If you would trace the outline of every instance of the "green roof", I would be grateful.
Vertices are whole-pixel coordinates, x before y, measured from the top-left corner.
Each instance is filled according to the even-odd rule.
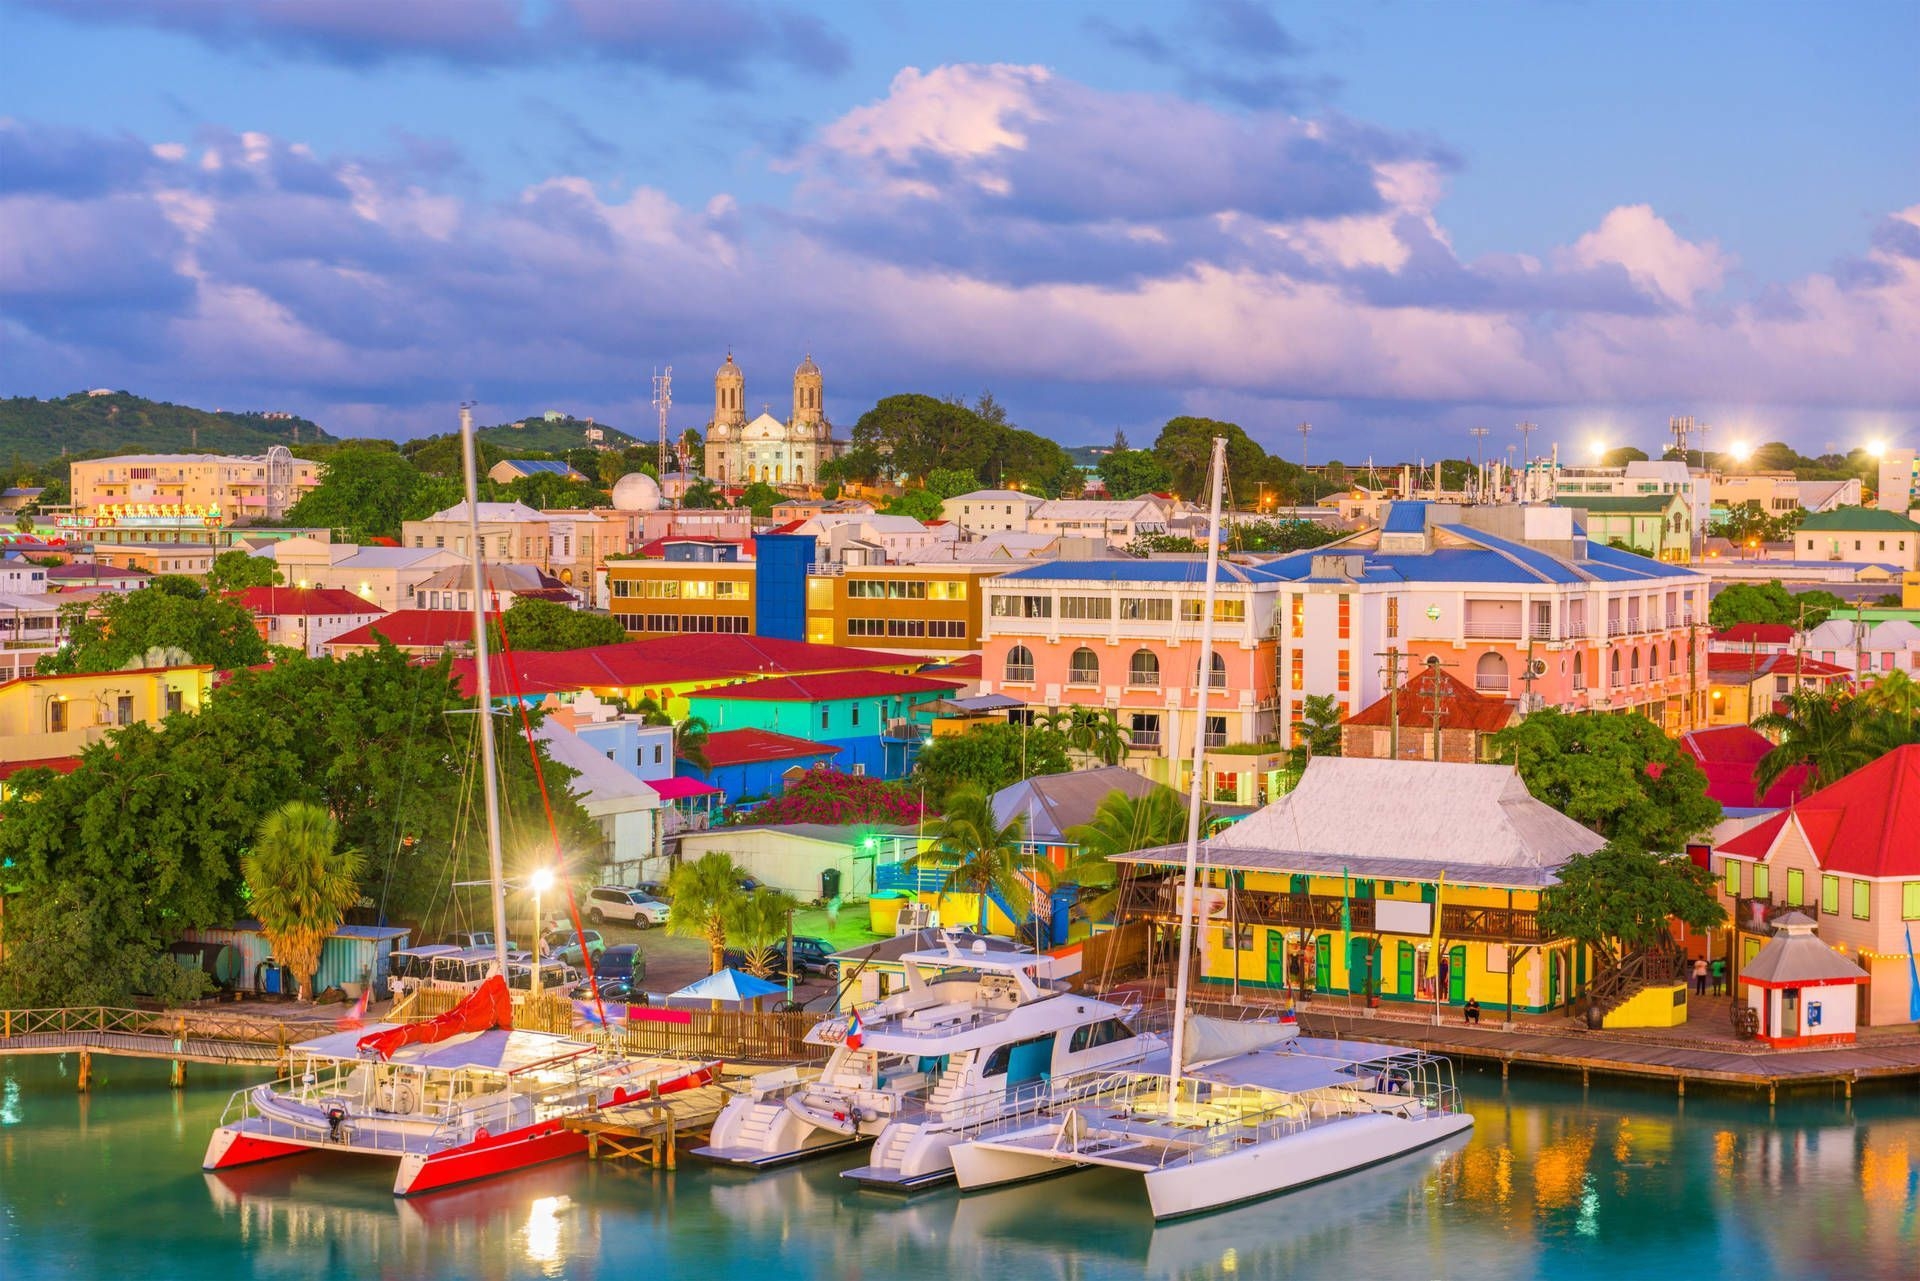
[[[1556,506],[1583,509],[1599,514],[1638,513],[1649,514],[1663,514],[1677,501],[1685,504],[1684,496],[1677,494],[1655,494],[1651,495],[1582,497],[1561,495],[1555,501]]]
[[[1899,513],[1864,507],[1847,507],[1831,511],[1808,514],[1799,527],[1802,531],[1858,531],[1920,533],[1920,526]]]

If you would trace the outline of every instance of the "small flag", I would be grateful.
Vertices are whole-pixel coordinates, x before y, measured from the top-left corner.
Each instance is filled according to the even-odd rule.
[[[844,1042],[845,1047],[854,1050],[862,1049],[863,1037],[863,1029],[857,1009],[851,1014]]]
[[[370,988],[363,988],[362,993],[350,1011],[336,1022],[336,1026],[342,1030],[363,1029],[369,1004]]]
[[[1912,1021],[1920,1022],[1920,966],[1916,962],[1910,924],[1906,929],[1906,940],[1908,952],[1910,983],[1909,1016]]]

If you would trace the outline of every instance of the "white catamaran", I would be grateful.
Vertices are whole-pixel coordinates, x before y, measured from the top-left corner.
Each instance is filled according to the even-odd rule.
[[[1163,1038],[1139,1028],[1136,1009],[1074,993],[1067,982],[1078,960],[1039,954],[1003,939],[947,934],[939,947],[902,955],[906,988],[813,1029],[808,1040],[833,1049],[818,1079],[806,1080],[791,1070],[762,1075],[724,1110],[699,1156],[726,1164],[766,1167],[874,1140],[870,1161],[845,1175],[866,1184],[905,1190],[927,1187],[951,1179],[950,1149],[969,1134],[1039,1099],[1054,1099],[1054,1085],[1166,1052]]]
[[[490,975],[481,979],[466,952],[445,952],[431,959],[435,967],[458,961],[450,976],[471,992],[458,1006],[435,1019],[414,1024],[383,1024],[324,1036],[289,1047],[289,1074],[278,1082],[236,1091],[206,1150],[203,1169],[222,1170],[316,1150],[363,1154],[398,1162],[393,1192],[404,1197],[585,1152],[586,1138],[563,1124],[573,1114],[710,1083],[719,1064],[630,1057],[595,1042],[514,1028],[510,979],[531,964],[510,963],[493,739],[488,711],[492,706],[484,595],[476,590],[473,609],[480,738],[489,848],[495,944]],[[462,430],[475,583],[484,582],[477,525],[476,480],[470,413],[462,409]]]
[[[1034,1100],[954,1146],[950,1157],[961,1189],[985,1188],[1098,1164],[1141,1173],[1156,1220],[1200,1213],[1302,1187],[1437,1144],[1472,1127],[1472,1116],[1460,1110],[1449,1061],[1412,1049],[1289,1036],[1286,1024],[1223,1024],[1187,1014],[1196,897],[1203,766],[1203,736],[1195,734],[1175,1018],[1171,1050],[1160,1062],[1057,1086],[1068,1098]],[[1198,671],[1211,669],[1225,442],[1214,440],[1211,515]],[[1195,724],[1205,724],[1209,682],[1198,683]]]

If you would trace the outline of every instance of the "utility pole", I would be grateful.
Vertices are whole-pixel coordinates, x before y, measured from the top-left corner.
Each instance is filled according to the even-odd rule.
[[[1307,445],[1309,436],[1312,430],[1311,423],[1301,422],[1297,428],[1302,440],[1302,460],[1301,465],[1304,473],[1308,465],[1308,452]]]
[[[1397,647],[1390,646],[1389,651],[1374,656],[1387,659],[1385,674],[1389,691],[1390,713],[1390,755],[1392,759],[1400,760],[1400,665],[1402,656]]]
[[[1469,434],[1475,438],[1477,487],[1478,491],[1475,496],[1478,501],[1485,501],[1486,482],[1484,450],[1484,441],[1490,434],[1490,429],[1485,427],[1472,427]]]
[[[1440,660],[1437,655],[1431,655],[1423,661],[1430,677],[1430,713],[1433,739],[1432,746],[1432,760],[1437,763],[1442,760],[1441,740],[1442,720],[1446,702],[1453,697],[1451,688],[1440,678],[1441,669],[1453,666]]]

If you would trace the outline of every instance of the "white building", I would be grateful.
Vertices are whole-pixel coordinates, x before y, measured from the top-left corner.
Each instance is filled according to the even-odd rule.
[[[1143,536],[1166,533],[1179,508],[1177,503],[1150,497],[1125,500],[1051,500],[1038,505],[1028,520],[1028,532],[1060,536],[1100,538],[1117,547],[1124,546]]]
[[[593,875],[608,884],[632,884],[665,871],[661,852],[660,797],[653,789],[570,730],[548,718],[536,732],[547,745],[551,759],[576,771],[569,785],[589,816],[596,821],[603,837],[599,857],[604,867]]]
[[[286,586],[336,588],[349,591],[389,612],[416,607],[419,585],[443,570],[467,564],[463,556],[446,549],[372,546],[325,542],[307,537],[280,541],[253,554],[274,561]]]
[[[820,465],[839,455],[841,446],[832,439],[832,426],[824,412],[822,371],[809,355],[795,371],[792,386],[792,413],[784,423],[770,413],[770,406],[750,421],[747,417],[744,374],[730,352],[715,377],[714,413],[705,435],[705,470],[723,485],[766,484],[804,486],[818,483]]]
[[[1881,510],[1894,512],[1904,515],[1920,504],[1920,452],[1910,448],[1888,449],[1880,458],[1875,506]]]
[[[1001,533],[1027,533],[1029,520],[1034,510],[1046,502],[1042,497],[1009,489],[983,489],[955,496],[942,502],[942,517],[970,537]]]
[[[1836,614],[1818,627],[1810,629],[1797,640],[1796,648],[1815,659],[1848,668],[1863,677],[1898,671],[1920,676],[1920,626],[1901,618],[1874,623]]]

